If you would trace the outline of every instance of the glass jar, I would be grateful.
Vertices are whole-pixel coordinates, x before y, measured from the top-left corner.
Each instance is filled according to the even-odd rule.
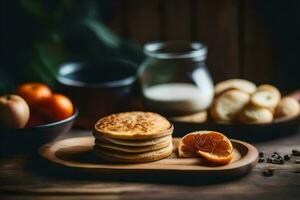
[[[205,64],[207,49],[203,44],[195,42],[173,41],[175,42],[157,43],[149,43],[144,46],[144,52],[147,56],[147,58],[140,67],[138,73],[138,77],[141,87],[145,110],[150,111],[157,112],[167,116],[179,116],[191,114],[205,110],[209,107],[213,99],[214,91],[213,82]]]

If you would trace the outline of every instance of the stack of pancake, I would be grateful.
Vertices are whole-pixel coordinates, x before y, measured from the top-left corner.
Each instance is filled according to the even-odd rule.
[[[104,159],[109,161],[133,163],[144,162],[149,162],[159,160],[167,157],[171,154],[173,149],[172,138],[173,126],[167,119],[155,113],[147,112],[125,112],[123,113],[113,114],[100,119],[95,125],[93,133],[95,140],[95,144],[94,149],[97,155]]]

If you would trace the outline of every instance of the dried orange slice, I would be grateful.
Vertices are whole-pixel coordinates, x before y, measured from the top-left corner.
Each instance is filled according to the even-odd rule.
[[[218,132],[212,131],[196,131],[198,132],[193,132],[186,135],[181,139],[179,143],[178,148],[179,157],[189,157],[187,158],[201,157],[214,164],[220,165],[224,165],[230,162],[233,156],[233,147],[229,139],[224,135]]]

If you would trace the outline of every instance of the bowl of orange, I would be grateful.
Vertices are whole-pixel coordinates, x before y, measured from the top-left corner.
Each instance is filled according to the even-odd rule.
[[[25,83],[17,87],[15,94],[7,95],[0,97],[0,120],[0,154],[26,154],[35,152],[42,144],[53,141],[54,139],[70,130],[78,114],[78,111],[70,99],[62,94],[54,93],[47,85],[40,83]]]

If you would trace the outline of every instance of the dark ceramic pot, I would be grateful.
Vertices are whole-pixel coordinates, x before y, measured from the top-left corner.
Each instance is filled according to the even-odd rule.
[[[58,87],[60,91],[70,97],[77,106],[80,113],[76,122],[76,125],[83,128],[91,129],[96,121],[100,118],[109,114],[125,111],[128,111],[132,109],[132,100],[135,93],[136,79],[136,73],[137,67],[133,64],[129,62],[120,60],[115,60],[96,64],[94,63],[85,63],[79,62],[67,63],[60,66],[57,77]]]

